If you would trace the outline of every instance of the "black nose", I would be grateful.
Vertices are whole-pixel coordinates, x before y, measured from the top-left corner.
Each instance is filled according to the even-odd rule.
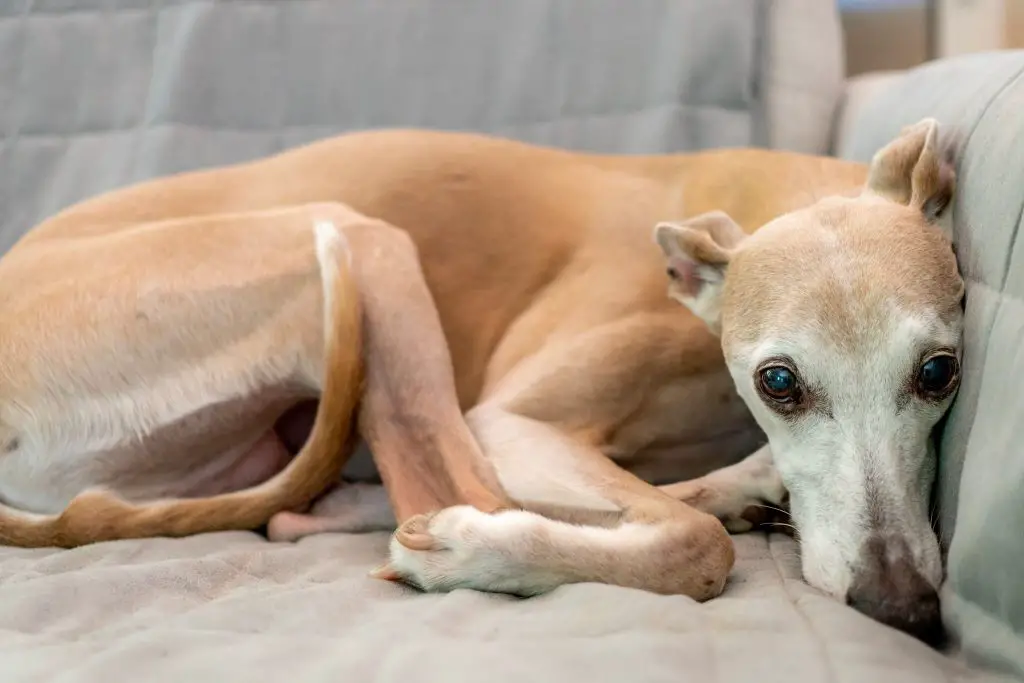
[[[847,604],[878,621],[907,633],[935,648],[940,648],[946,643],[946,633],[942,620],[939,596],[935,588],[923,578],[910,561],[904,546],[894,553],[892,545],[878,541],[874,543],[868,542],[861,567],[855,572],[853,583],[846,597]]]
[[[946,634],[942,619],[938,594],[934,589],[930,589],[912,595],[886,596],[879,593],[848,593],[846,601],[851,606],[870,617],[882,623],[907,633],[935,648],[941,648],[945,642]]]

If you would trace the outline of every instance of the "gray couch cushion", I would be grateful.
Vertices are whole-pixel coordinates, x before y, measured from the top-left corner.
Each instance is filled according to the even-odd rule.
[[[964,57],[919,68],[889,84],[861,109],[840,152],[845,156],[865,161],[904,125],[932,115],[964,136],[963,156],[959,166],[959,189],[951,221],[957,253],[967,282],[967,328],[963,384],[941,439],[939,495],[943,538],[949,543],[945,612],[952,627],[961,635],[967,654],[1024,676],[1024,479],[1024,408],[1022,339],[1024,335],[1024,241],[1017,240],[1024,203],[1024,52],[1007,52]]]
[[[0,254],[33,223],[88,195],[154,175],[249,159],[342,131],[369,127],[414,126],[485,131],[537,142],[604,151],[654,152],[752,143],[821,152],[827,148],[831,116],[841,90],[842,69],[838,17],[833,6],[801,0],[709,0],[698,2],[634,0],[626,8],[620,0],[492,2],[456,0],[322,0],[282,1],[8,0],[0,8],[0,142]]]

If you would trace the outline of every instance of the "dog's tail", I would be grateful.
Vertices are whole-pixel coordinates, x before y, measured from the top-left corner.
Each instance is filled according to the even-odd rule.
[[[342,235],[330,221],[315,224],[316,251],[323,282],[325,353],[323,389],[311,433],[304,446],[286,468],[263,484],[241,491],[199,499],[169,499],[140,504],[130,503],[104,490],[91,490],[76,496],[61,514],[51,516],[26,513],[0,505],[0,544],[28,547],[72,547],[100,541],[161,536],[179,537],[204,532],[254,529],[268,522],[278,511],[302,508],[323,492],[337,478],[354,449],[354,421],[363,386],[361,308],[348,248]]]

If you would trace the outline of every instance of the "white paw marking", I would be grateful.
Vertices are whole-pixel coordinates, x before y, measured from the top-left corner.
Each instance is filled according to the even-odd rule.
[[[462,588],[482,591],[529,595],[545,592],[564,582],[556,573],[544,570],[540,565],[536,540],[545,522],[544,518],[529,512],[515,511],[487,514],[471,506],[454,506],[427,517],[419,517],[408,521],[392,538],[390,545],[390,568],[403,580],[427,592],[444,592]],[[401,543],[397,538],[404,530],[412,531],[419,539],[432,539],[432,547],[424,550],[414,550]]]

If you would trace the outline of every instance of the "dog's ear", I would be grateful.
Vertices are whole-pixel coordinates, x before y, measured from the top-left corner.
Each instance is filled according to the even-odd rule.
[[[954,193],[956,180],[951,145],[941,146],[939,138],[939,124],[935,119],[926,118],[913,125],[904,128],[899,136],[876,153],[871,163],[866,189],[891,201],[907,205],[922,212],[929,221],[937,219],[950,204]]]
[[[666,270],[670,280],[669,295],[683,304],[704,321],[715,334],[720,332],[720,303],[727,267],[735,250],[746,236],[745,232],[730,216],[720,211],[711,211],[681,222],[662,222],[655,227],[654,238],[666,257],[667,263]]]

